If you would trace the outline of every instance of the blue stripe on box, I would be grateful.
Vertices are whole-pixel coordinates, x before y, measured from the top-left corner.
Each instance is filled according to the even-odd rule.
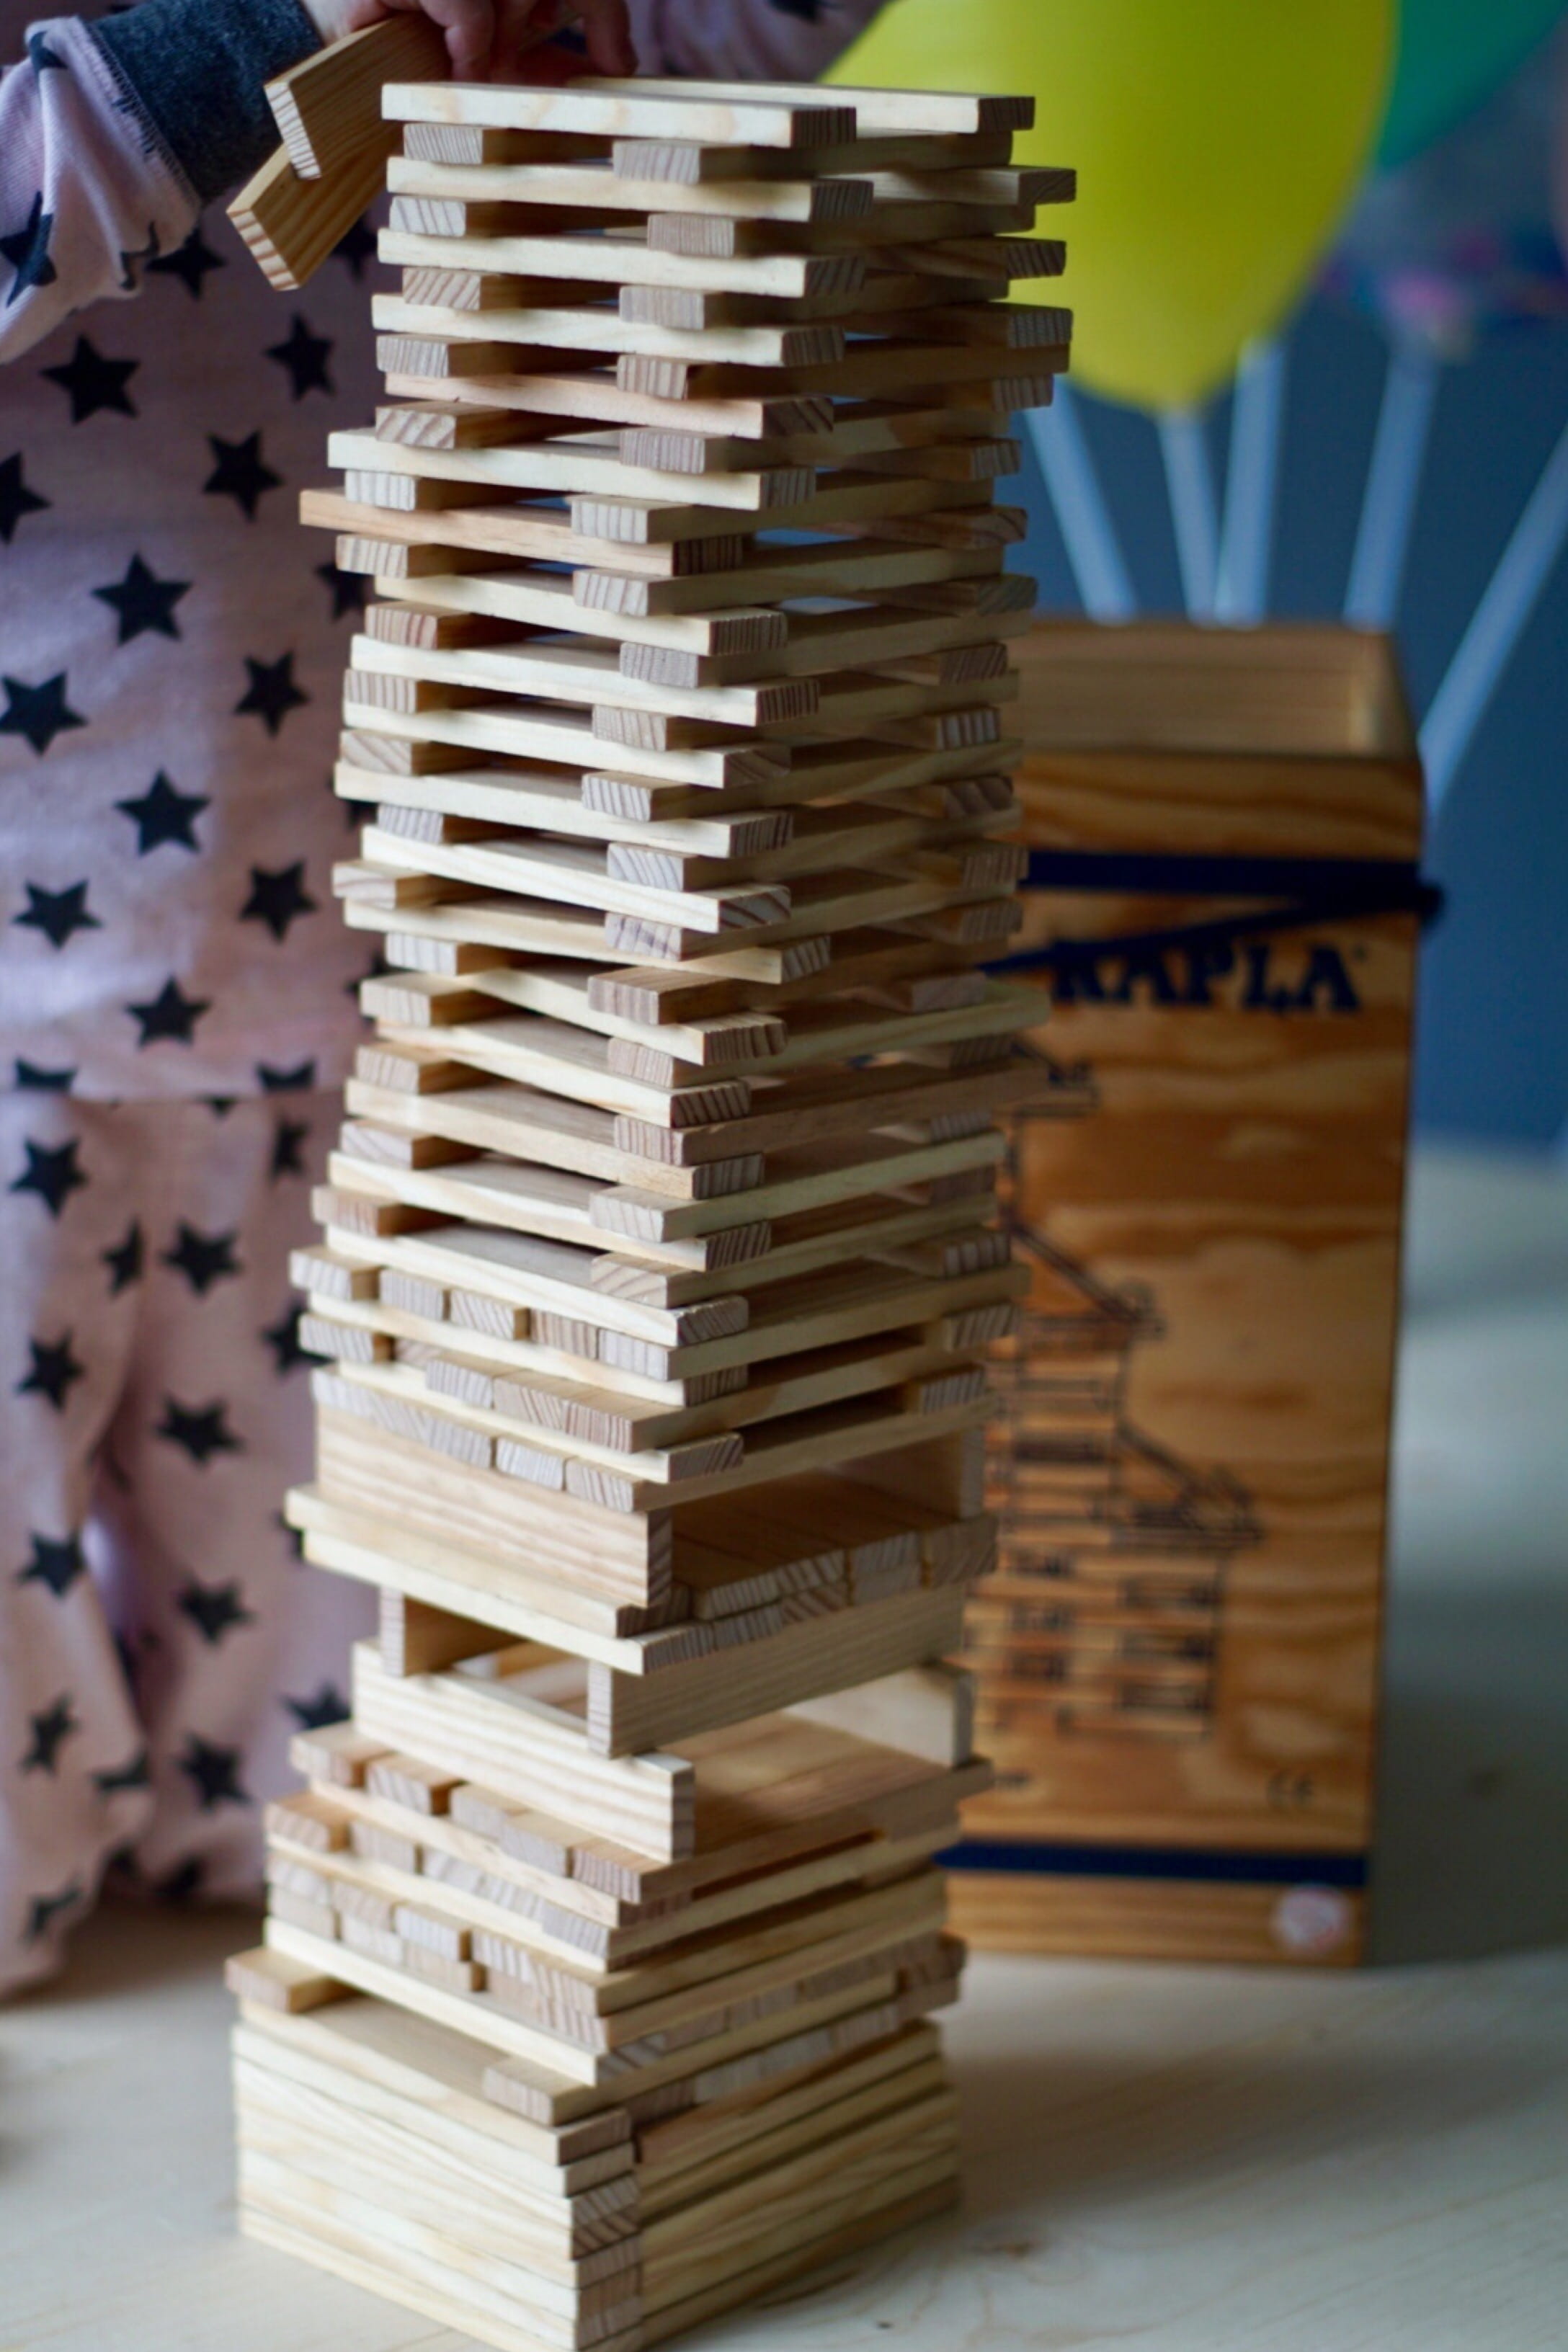
[[[1033,889],[1073,889],[1180,895],[1277,895],[1305,901],[1331,896],[1337,904],[1345,895],[1374,898],[1382,908],[1419,907],[1424,887],[1415,861],[1240,855],[1202,855],[1052,849],[1031,849],[1024,887]]]
[[[952,1871],[1266,1885],[1317,1885],[1352,1892],[1365,1889],[1368,1878],[1367,1853],[1289,1853],[1081,1843],[1071,1842],[964,1840],[942,1852],[937,1860]]]

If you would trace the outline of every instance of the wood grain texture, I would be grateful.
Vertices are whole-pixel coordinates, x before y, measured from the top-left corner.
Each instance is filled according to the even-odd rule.
[[[295,172],[287,149],[280,147],[239,191],[227,206],[229,217],[270,285],[279,291],[297,289],[308,281],[380,190],[383,164],[378,150],[363,151],[327,177],[302,180]]]
[[[397,85],[367,114],[369,41],[290,85],[296,148],[404,141],[379,250],[404,282],[371,300],[390,402],[327,445],[342,484],[301,502],[378,594],[350,649],[336,789],[366,820],[332,890],[382,956],[358,999],[370,1022],[304,1252],[318,1477],[288,1500],[308,1561],[379,1590],[379,1637],[356,1649],[350,1718],[296,1743],[307,1790],[266,1809],[268,1919],[236,2050],[240,2217],[256,2236],[503,2347],[633,2352],[952,2198],[957,2125],[926,2016],[956,1998],[963,1962],[935,1858],[989,1779],[958,1651],[968,1590],[996,1558],[984,1486],[987,1344],[1013,1331],[1026,1282],[997,1223],[1001,1115],[1039,1083],[1014,1042],[1037,1003],[980,969],[1017,929],[1013,640],[1033,592],[1001,568],[1025,521],[994,487],[1020,460],[1005,414],[1049,394],[1071,316],[1005,299],[1015,282],[1059,270],[1063,246],[1026,233],[1067,183],[1010,165],[1027,101],[713,85]],[[537,2179],[570,2165],[560,2134],[615,2117],[637,2159],[609,2197]],[[474,2113],[476,2097],[554,2142],[504,2149]],[[311,1998],[358,2020],[336,2040],[300,2006]]]
[[[1349,1967],[1364,1957],[1366,1896],[1319,1888],[1308,1855],[1295,1886],[1216,1886],[1199,1882],[1165,1884],[1131,1876],[1119,1882],[1073,1876],[1068,1869],[1048,1876],[961,1871],[950,1875],[950,1907],[953,1927],[979,1950],[1068,1957],[1096,1954],[1121,1958],[1192,1963]]]
[[[925,2226],[809,2277],[797,2267],[771,2305],[729,2326],[734,2342],[835,2352],[860,2332],[897,2333],[918,2352],[981,2352],[1004,2326],[1026,2342],[1046,2304],[1095,2352],[1145,2339],[1166,2352],[1250,2352],[1267,2326],[1283,2352],[1318,2352],[1349,2284],[1359,2293],[1374,2343],[1485,2343],[1489,2309],[1506,2295],[1509,2345],[1548,2352],[1558,2324],[1552,2244],[1565,2168],[1561,1957],[1541,1953],[1369,1975],[1129,1969],[979,1957],[971,1993],[944,2032],[964,2122],[966,2183],[963,2228]],[[196,2341],[218,2305],[234,2352],[330,2342],[341,2352],[397,2352],[412,2326],[368,2277],[350,2284],[234,2233],[229,2199],[231,2110],[222,1956],[255,1931],[233,1914],[180,1916],[118,1908],[79,1934],[66,1986],[4,2012],[12,2126],[28,2155],[7,2200],[7,2315],[14,2330],[73,2352],[163,2352],[182,2328]],[[617,2147],[558,2158],[542,2130],[481,2099],[482,2049],[422,2107],[428,2133],[483,2127],[507,2179],[584,2198]],[[96,2226],[64,2266],[50,2223],[63,2205],[90,2194]],[[104,2107],[146,2111],[138,2164],[103,2124]],[[466,2352],[473,2339],[427,2322],[421,2352]],[[342,2040],[353,2000],[315,2014]],[[1337,2227],[1341,2253],[1331,2275],[1321,2248]],[[409,2083],[407,2040],[389,2082]],[[1389,2231],[1418,2258],[1390,2262]],[[384,2091],[367,2070],[361,2096],[379,2103]]]
[[[1562,1834],[1564,1776],[1558,1688],[1564,1276],[1568,1189],[1544,1169],[1430,1149],[1415,1161],[1399,1434],[1399,1504],[1376,1970],[1123,1967],[980,1955],[944,2032],[965,2126],[963,2226],[924,2228],[808,2278],[797,2263],[770,2303],[728,2326],[736,2345],[832,2351],[893,2332],[918,2352],[975,2352],[1038,2337],[1043,2310],[1091,2352],[1316,2352],[1343,2328],[1347,2294],[1369,2344],[1551,2352],[1561,2332],[1554,2249],[1567,2165],[1562,1877],[1542,1864]],[[368,2273],[357,2286],[234,2234],[224,1956],[257,1940],[256,1915],[110,1905],[72,1937],[66,1979],[0,2011],[7,2121],[16,2153],[0,2223],[11,2334],[68,2352],[165,2352],[172,2340],[205,2344],[217,2309],[232,2352],[333,2345],[336,2352],[398,2352],[413,2326]],[[447,2141],[483,2130],[518,2198],[587,2199],[626,2179],[627,2141],[560,2145],[609,2117],[550,2129],[482,2099],[487,2050],[465,2042],[468,2063],[420,2104],[425,2128]],[[643,2126],[642,2197],[664,2212],[752,2127],[752,2091]],[[286,2022],[289,2033],[330,2021],[340,2052],[352,2017],[394,2018],[396,2039],[354,2060],[364,2100],[406,2080],[416,2019],[351,2000]],[[474,2340],[428,2320],[414,2331],[431,2352],[463,2352]],[[872,2044],[828,2060],[869,2090]],[[62,2263],[59,2217],[91,2209]],[[137,2116],[136,2162],[105,2116]],[[441,1815],[424,1824],[431,1839],[465,1835]],[[357,1810],[363,1790],[331,1790]]]
[[[1095,1105],[1080,1120],[1018,1121],[1011,1215],[1033,1289],[1001,1377],[1010,1424],[994,1450],[992,1499],[1005,1516],[1000,1569],[973,1607],[969,1653],[981,1675],[980,1736],[999,1779],[966,1818],[971,1839],[1052,1847],[1048,1867],[986,1877],[961,1896],[971,1930],[1011,1946],[1342,1961],[1359,1948],[1377,1724],[1377,1671],[1415,922],[1413,911],[1357,911],[1342,867],[1263,861],[1415,860],[1420,781],[1386,648],[1342,631],[1277,629],[1227,638],[1158,625],[1114,635],[1047,626],[1027,643],[1023,664],[1030,749],[1016,783],[1043,888],[1027,893],[1022,950],[1047,949],[1048,1053],[1089,1069]],[[1205,1887],[1205,1855],[1272,1857],[1275,1883]],[[1102,1881],[1071,1874],[1075,1845],[1110,1851]],[[1139,1880],[1137,1849],[1171,1849],[1159,1884]]]
[[[384,84],[394,78],[439,77],[447,70],[446,45],[435,22],[421,14],[389,16],[331,45],[266,84],[266,94],[291,164],[301,179],[321,179],[342,168],[354,169],[367,152],[385,159],[397,135],[382,117],[381,94]]]

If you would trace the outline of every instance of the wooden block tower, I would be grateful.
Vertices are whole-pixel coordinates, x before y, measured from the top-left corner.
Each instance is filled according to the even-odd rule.
[[[1039,998],[984,976],[1016,924],[1008,639],[1026,625],[1033,588],[1000,568],[1022,520],[992,494],[1018,459],[1007,413],[1046,400],[1066,357],[1067,313],[1007,299],[1012,280],[1058,272],[1062,247],[1024,235],[1071,176],[1008,163],[1026,101],[872,91],[589,80],[555,91],[393,84],[384,111],[404,128],[382,253],[404,282],[374,305],[389,403],[329,450],[345,482],[304,502],[374,590],[347,679],[338,790],[366,819],[339,895],[384,958],[313,1250],[298,1259],[319,1411],[319,1472],[288,1504],[309,1560],[379,1588],[380,1632],[354,1658],[352,1720],[297,1740],[307,1790],[271,1808],[266,1947],[234,1962],[241,2213],[247,2230],[499,2347],[629,2347],[661,2338],[952,2200],[954,2112],[929,2013],[954,1997],[960,1963],[934,1860],[988,1769],[973,1756],[960,1626],[967,1587],[994,1557],[983,1492],[985,1345],[1010,1328],[1023,1287],[994,1213],[1001,1113],[1041,1087],[1012,1045]]]

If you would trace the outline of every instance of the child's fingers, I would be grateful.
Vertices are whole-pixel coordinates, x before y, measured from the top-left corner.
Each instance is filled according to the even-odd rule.
[[[581,56],[573,56],[569,48],[551,54],[542,46],[558,26],[582,25],[591,68],[613,75],[630,75],[637,68],[630,37],[626,0],[498,0],[497,33],[490,70],[493,79],[563,80],[583,70]]]
[[[524,80],[537,78],[533,69],[539,57],[542,44],[547,41],[563,16],[562,0],[498,0],[496,31],[490,67],[492,80]],[[564,12],[569,17],[574,12],[576,0],[566,0]]]
[[[637,58],[630,34],[626,0],[343,0],[355,25],[393,11],[424,12],[443,30],[454,76],[459,79],[558,80],[582,70],[579,58],[566,50],[548,53],[540,46],[559,25],[580,22],[590,68],[609,76],[628,76],[637,72]],[[323,0],[310,0],[320,22]]]
[[[496,0],[419,0],[426,13],[443,29],[454,77],[460,79],[482,79],[489,70],[496,35]]]
[[[621,77],[635,74],[638,66],[632,42],[626,0],[577,0],[592,68],[605,75]]]
[[[587,68],[581,46],[563,44],[551,39],[526,48],[510,79],[533,88],[562,88],[580,79]]]

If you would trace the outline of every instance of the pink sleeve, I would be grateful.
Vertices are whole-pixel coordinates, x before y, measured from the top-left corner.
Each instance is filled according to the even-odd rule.
[[[655,75],[681,75],[719,79],[812,80],[821,74],[879,12],[882,0],[629,0],[633,40],[642,71]]]
[[[102,297],[128,297],[137,290],[141,264],[180,245],[196,218],[197,200],[184,173],[82,21],[59,17],[29,27],[25,58],[0,74],[0,361],[15,358],[38,342],[67,315]]]

